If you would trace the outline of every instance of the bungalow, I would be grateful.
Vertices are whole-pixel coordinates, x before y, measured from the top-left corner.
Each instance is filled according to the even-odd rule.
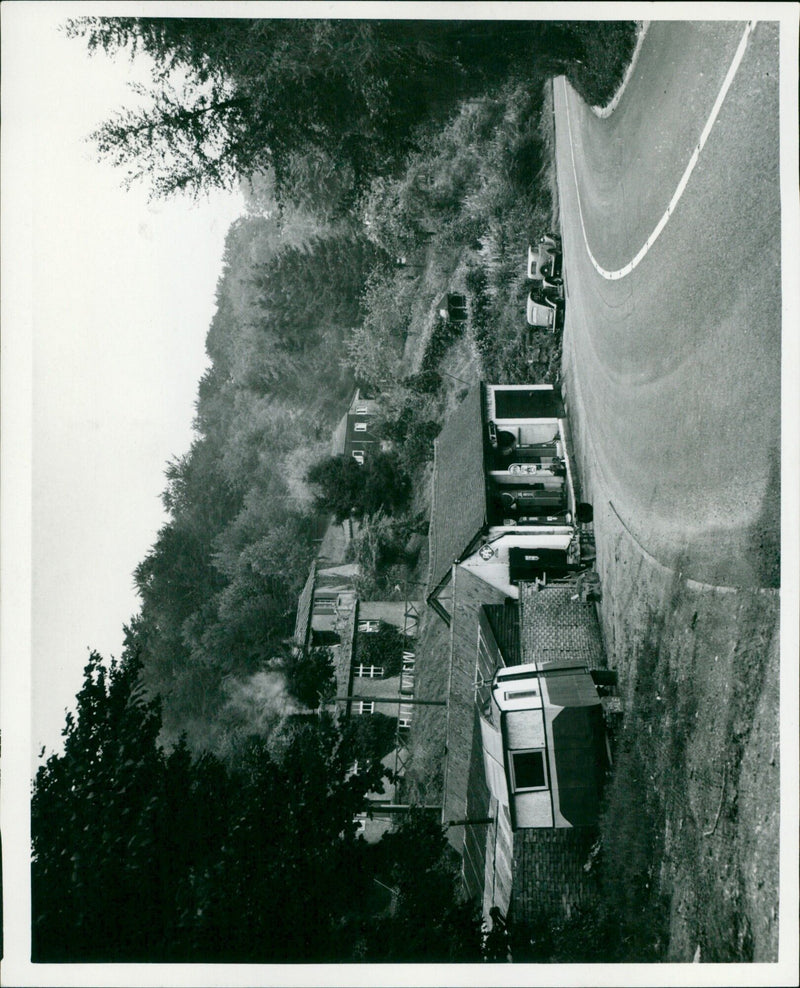
[[[579,521],[589,520],[591,507],[576,504],[575,487],[565,434],[564,411],[558,394],[551,385],[494,385],[481,383],[472,388],[447,422],[435,443],[431,518],[428,603],[449,624],[452,617],[452,568],[457,562],[509,597],[518,598],[520,581],[541,581],[566,575],[580,568]]]

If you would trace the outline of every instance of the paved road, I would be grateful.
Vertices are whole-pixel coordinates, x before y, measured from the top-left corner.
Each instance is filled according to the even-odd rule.
[[[590,496],[611,500],[625,525],[652,556],[697,580],[724,585],[775,586],[778,578],[779,520],[781,323],[778,68],[778,27],[757,23],[691,177],[665,228],[636,269],[616,281],[602,277],[590,261],[579,214],[579,194],[587,242],[601,268],[619,270],[636,255],[666,210],[706,124],[744,32],[745,23],[721,23],[654,23],[645,39],[637,65],[615,114],[604,120],[597,118],[560,79],[555,82],[557,162],[569,296],[565,333],[571,413],[579,417],[590,442]]]

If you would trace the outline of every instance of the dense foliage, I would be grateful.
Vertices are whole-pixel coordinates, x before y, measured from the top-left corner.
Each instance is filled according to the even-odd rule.
[[[335,681],[333,659],[329,648],[317,647],[293,654],[287,659],[286,668],[287,690],[297,701],[307,708],[316,709],[324,702],[332,699],[335,694]]]
[[[356,634],[355,649],[355,661],[367,665],[382,667],[384,677],[394,676],[400,673],[402,666],[403,652],[407,644],[407,639],[400,629],[388,623],[381,621],[376,632],[361,632]]]
[[[157,701],[147,699],[141,685],[139,656],[129,651],[121,662],[107,665],[94,653],[87,664],[75,714],[66,718],[64,754],[51,756],[36,774],[32,805],[32,882],[33,956],[35,961],[127,961],[312,962],[361,959],[364,952],[364,928],[375,904],[375,877],[397,874],[402,906],[396,917],[386,916],[381,927],[385,935],[368,938],[373,959],[390,959],[428,900],[416,955],[432,959],[477,941],[477,928],[450,920],[463,914],[456,893],[457,871],[445,862],[442,832],[434,824],[419,862],[409,854],[410,838],[376,850],[358,839],[354,816],[364,808],[365,793],[377,787],[383,772],[376,759],[384,743],[377,735],[368,742],[340,729],[328,714],[293,719],[272,746],[255,737],[240,746],[235,760],[227,765],[208,753],[195,760],[182,742],[168,755],[159,744],[160,715]],[[439,897],[428,899],[432,881]],[[350,772],[357,757],[359,772]]]
[[[460,859],[448,843],[443,829],[436,819],[421,809],[406,816],[395,832],[387,834],[375,849],[379,862],[379,873],[398,893],[393,917],[376,920],[366,945],[365,959],[400,962],[475,962],[481,960],[480,931],[480,913],[478,905],[460,898]]]
[[[391,452],[372,452],[363,465],[359,465],[352,457],[344,455],[330,457],[318,462],[309,470],[308,480],[319,488],[318,500],[321,507],[333,513],[337,520],[341,521],[348,517],[361,518],[381,511],[391,513],[406,505],[410,492],[410,479],[403,470],[396,455]]]

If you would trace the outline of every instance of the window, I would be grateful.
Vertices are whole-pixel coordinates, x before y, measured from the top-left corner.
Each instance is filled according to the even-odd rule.
[[[359,715],[368,714],[372,714],[374,711],[374,701],[357,701],[354,706],[355,706],[354,712]]]
[[[367,414],[368,410],[366,404],[360,404],[362,405],[357,405],[355,410],[356,414]]]
[[[359,621],[357,631],[363,633],[378,633],[380,625],[380,620],[363,620]]]
[[[544,754],[542,749],[530,751],[512,752],[510,758],[512,770],[514,791],[521,791],[547,788]]]
[[[354,432],[366,432],[367,428],[367,422],[356,422],[354,428]]]
[[[362,678],[379,678],[383,676],[384,671],[383,667],[370,665],[359,664],[355,669],[355,676]]]
[[[361,465],[365,464],[364,463],[364,450],[353,450],[352,453],[353,458]]]
[[[528,690],[508,691],[504,693],[504,699],[507,701],[538,697],[539,693],[537,689],[532,689]]]

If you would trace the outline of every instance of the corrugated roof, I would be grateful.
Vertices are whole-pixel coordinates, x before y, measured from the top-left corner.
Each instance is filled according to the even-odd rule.
[[[294,637],[294,640],[299,647],[303,648],[307,645],[310,632],[311,617],[316,574],[316,560],[311,565],[308,578],[298,599]]]
[[[509,598],[501,605],[486,605],[484,609],[496,642],[503,656],[506,665],[510,666],[520,664],[521,660],[520,629],[520,611],[518,601]]]
[[[483,527],[486,519],[486,487],[485,483],[481,384],[476,384],[448,420],[435,442],[432,501],[429,537],[430,554],[428,592],[431,596],[448,577],[453,562],[460,559]]]

